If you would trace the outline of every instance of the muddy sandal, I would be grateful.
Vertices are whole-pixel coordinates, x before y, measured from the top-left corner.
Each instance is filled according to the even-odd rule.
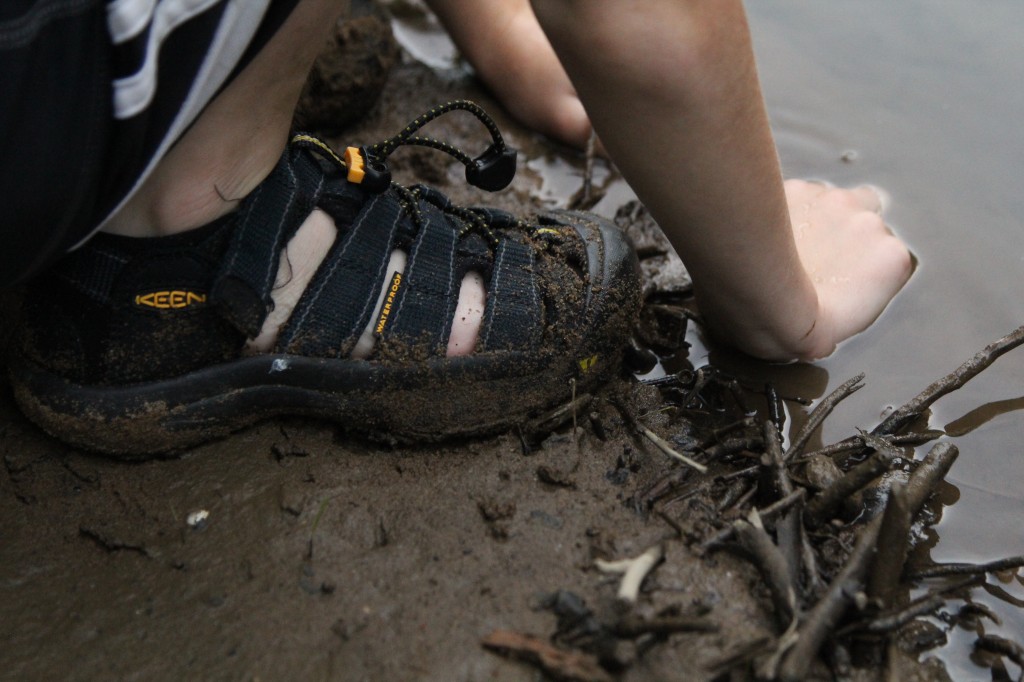
[[[369,148],[349,148],[344,161],[317,138],[296,134],[272,174],[232,214],[196,230],[165,238],[137,239],[101,234],[30,286],[10,373],[16,397],[26,415],[58,438],[84,448],[127,457],[142,457],[185,448],[277,415],[306,415],[330,419],[349,429],[392,440],[415,441],[498,431],[570,396],[572,378],[583,391],[614,374],[639,304],[639,278],[633,248],[613,224],[585,213],[551,212],[523,221],[501,210],[458,207],[434,189],[392,183],[385,160],[399,145],[422,144],[451,154],[467,165],[468,181],[491,191],[510,183],[516,160],[487,114],[470,102],[454,102],[427,113],[399,135]],[[316,206],[334,219],[338,236],[280,333],[273,353],[246,356],[245,341],[258,333],[272,306],[271,291],[282,249]],[[460,280],[469,271],[481,273],[486,287],[486,304],[474,354],[445,357]],[[470,110],[488,127],[495,142],[476,160],[447,144],[414,135],[420,126],[451,109]],[[368,357],[353,360],[353,347],[368,326],[377,340]],[[397,249],[408,253],[404,273],[388,272],[389,256]]]

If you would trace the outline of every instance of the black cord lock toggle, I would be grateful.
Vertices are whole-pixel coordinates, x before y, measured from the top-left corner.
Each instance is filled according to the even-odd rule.
[[[497,191],[503,189],[509,185],[515,176],[517,155],[516,150],[507,148],[500,149],[492,143],[484,153],[472,160],[472,164],[466,165],[466,176],[467,182],[476,187],[489,191]]]

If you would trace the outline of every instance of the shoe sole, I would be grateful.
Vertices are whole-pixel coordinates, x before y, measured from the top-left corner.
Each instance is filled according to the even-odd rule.
[[[601,240],[586,239],[592,285],[582,313],[593,321],[582,343],[572,354],[494,352],[455,358],[435,358],[409,366],[382,365],[376,362],[277,355],[247,357],[163,381],[113,386],[73,384],[24,357],[12,358],[9,368],[14,395],[27,416],[47,431],[72,445],[128,459],[142,459],[191,447],[276,416],[306,416],[326,419],[374,438],[400,442],[434,441],[456,436],[482,435],[507,429],[571,397],[570,379],[577,379],[576,392],[589,391],[618,372],[624,344],[639,306],[639,270],[628,239],[612,224],[579,215],[577,229],[600,229]]]

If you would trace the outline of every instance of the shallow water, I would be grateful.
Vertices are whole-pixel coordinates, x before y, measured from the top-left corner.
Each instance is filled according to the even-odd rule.
[[[1020,190],[1024,105],[1024,44],[1020,41],[1024,4],[1016,0],[996,0],[984,3],[859,0],[808,3],[792,0],[748,4],[762,79],[785,170],[788,176],[818,177],[842,184],[869,182],[886,188],[894,197],[887,217],[921,262],[909,284],[871,329],[846,343],[835,356],[818,364],[828,375],[828,390],[862,370],[867,372],[867,386],[845,402],[824,427],[824,443],[849,435],[855,426],[872,427],[888,404],[901,404],[987,344],[1024,323],[1024,241],[1020,237],[1024,203]],[[936,403],[930,425],[965,433],[952,438],[962,452],[948,479],[959,489],[959,501],[946,509],[938,531],[942,541],[930,554],[935,561],[982,560],[1024,553],[1024,399],[1024,349],[1016,349],[962,389]],[[962,631],[951,633],[946,657],[953,679],[989,677],[991,672],[971,665],[966,654],[975,637]],[[1002,616],[1003,627],[987,626],[988,632],[1018,639],[1024,632],[1024,612],[977,589],[974,595]],[[1018,582],[1001,586],[1018,599],[1024,597],[1024,588]],[[841,161],[846,150],[857,152],[852,164]]]
[[[711,360],[753,383],[773,381],[780,394],[817,398],[863,370],[867,386],[844,402],[825,424],[820,442],[829,443],[875,425],[886,408],[901,404],[991,342],[1024,323],[1024,241],[1020,237],[1024,203],[1019,178],[1024,151],[1024,44],[1020,39],[1024,6],[1019,0],[989,0],[982,5],[961,1],[834,0],[827,3],[775,0],[747,4],[765,93],[786,176],[819,178],[843,185],[867,182],[884,187],[893,197],[886,216],[920,261],[912,280],[871,329],[846,342],[834,356],[815,365],[772,367],[707,348],[694,336],[690,359],[697,366]],[[948,480],[955,486],[937,531],[942,541],[930,552],[933,561],[986,560],[1024,553],[1024,369],[1023,348],[1010,352],[965,387],[935,404],[930,426],[949,429],[962,453]],[[526,166],[538,175],[538,195],[557,204],[579,189],[579,168],[556,156],[534,156]],[[975,634],[952,630],[943,656],[954,679],[990,678],[991,671],[971,663],[969,653]],[[1024,611],[980,589],[972,595],[1000,615],[1002,626],[986,622],[986,632],[1018,639],[1024,632]],[[595,210],[611,214],[628,196],[628,188],[618,181]],[[1017,580],[1000,586],[1011,598],[1024,599],[1024,586]],[[805,408],[789,402],[796,423]],[[414,31],[405,31],[405,40],[417,40]]]

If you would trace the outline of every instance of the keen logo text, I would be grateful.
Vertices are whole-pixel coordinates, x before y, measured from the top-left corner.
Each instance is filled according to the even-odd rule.
[[[392,277],[390,285],[387,290],[386,297],[375,328],[375,334],[381,335],[386,325],[402,281],[402,273],[396,271]]]
[[[207,293],[185,290],[165,290],[136,295],[133,302],[139,306],[157,309],[181,309],[205,304],[207,300]]]

